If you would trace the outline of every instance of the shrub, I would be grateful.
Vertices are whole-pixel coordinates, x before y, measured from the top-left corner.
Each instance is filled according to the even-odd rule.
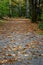
[[[43,30],[43,20],[42,20],[39,26],[40,29]]]

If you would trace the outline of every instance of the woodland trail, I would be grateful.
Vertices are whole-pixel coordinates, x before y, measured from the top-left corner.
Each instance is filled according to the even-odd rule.
[[[39,25],[34,23],[34,25],[32,22],[32,25],[29,19],[21,19],[23,20],[19,19],[12,19],[14,20],[10,19],[9,20],[5,21],[7,20],[4,20],[5,24],[1,25],[0,26],[0,65],[4,65],[2,64],[7,65],[43,65],[43,35],[39,35],[37,32],[37,28],[38,30],[39,31],[38,27],[36,26]]]

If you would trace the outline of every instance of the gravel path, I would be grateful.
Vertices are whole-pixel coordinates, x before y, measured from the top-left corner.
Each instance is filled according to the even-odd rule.
[[[36,33],[29,30],[29,26],[30,28],[29,23],[27,23],[24,21],[25,22],[21,21],[17,21],[19,22],[13,21],[13,22],[7,23],[3,26],[1,26],[0,31],[0,65],[4,65],[2,64],[7,65],[43,65],[43,35],[40,35]],[[32,30],[32,29],[31,28],[31,30]]]

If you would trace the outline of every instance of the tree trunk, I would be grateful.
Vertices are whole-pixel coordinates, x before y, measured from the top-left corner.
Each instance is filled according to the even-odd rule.
[[[11,4],[11,0],[9,0],[9,15],[11,18],[12,14]]]
[[[26,18],[30,17],[28,16],[29,12],[28,13],[29,8],[29,4],[28,0],[25,0],[25,7],[26,15],[25,13]]]
[[[36,10],[37,6],[37,0],[29,0],[30,4],[30,11],[32,22],[36,22],[37,20],[37,14]]]
[[[19,17],[23,16],[22,15],[22,11],[21,4],[21,0],[19,0]]]

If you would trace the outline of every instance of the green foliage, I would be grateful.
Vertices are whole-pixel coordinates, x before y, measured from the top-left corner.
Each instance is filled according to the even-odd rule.
[[[41,18],[43,21],[43,8],[41,14]]]
[[[42,20],[39,26],[39,28],[43,30],[43,10],[42,8],[41,19]]]
[[[1,0],[0,3],[0,18],[6,16],[8,16],[11,17],[9,16],[14,17],[25,17],[26,15],[26,11],[25,4],[25,0]],[[29,17],[29,14],[28,15]]]
[[[26,17],[30,18],[35,22],[37,18],[37,16],[35,8],[36,7],[30,2],[33,1],[34,2],[33,0],[30,0],[30,1],[29,3],[29,0],[4,0],[0,0],[0,18],[7,16],[10,17]],[[38,0],[36,0],[36,1],[37,1]],[[30,7],[29,5],[30,4]],[[31,10],[30,11],[30,9],[31,9]],[[30,12],[31,12],[31,13],[30,14]]]
[[[9,12],[8,1],[7,0],[3,0],[1,1],[0,2],[0,17],[3,16],[5,16],[6,14],[6,17]]]
[[[39,28],[43,30],[43,20],[42,20],[39,26]]]

